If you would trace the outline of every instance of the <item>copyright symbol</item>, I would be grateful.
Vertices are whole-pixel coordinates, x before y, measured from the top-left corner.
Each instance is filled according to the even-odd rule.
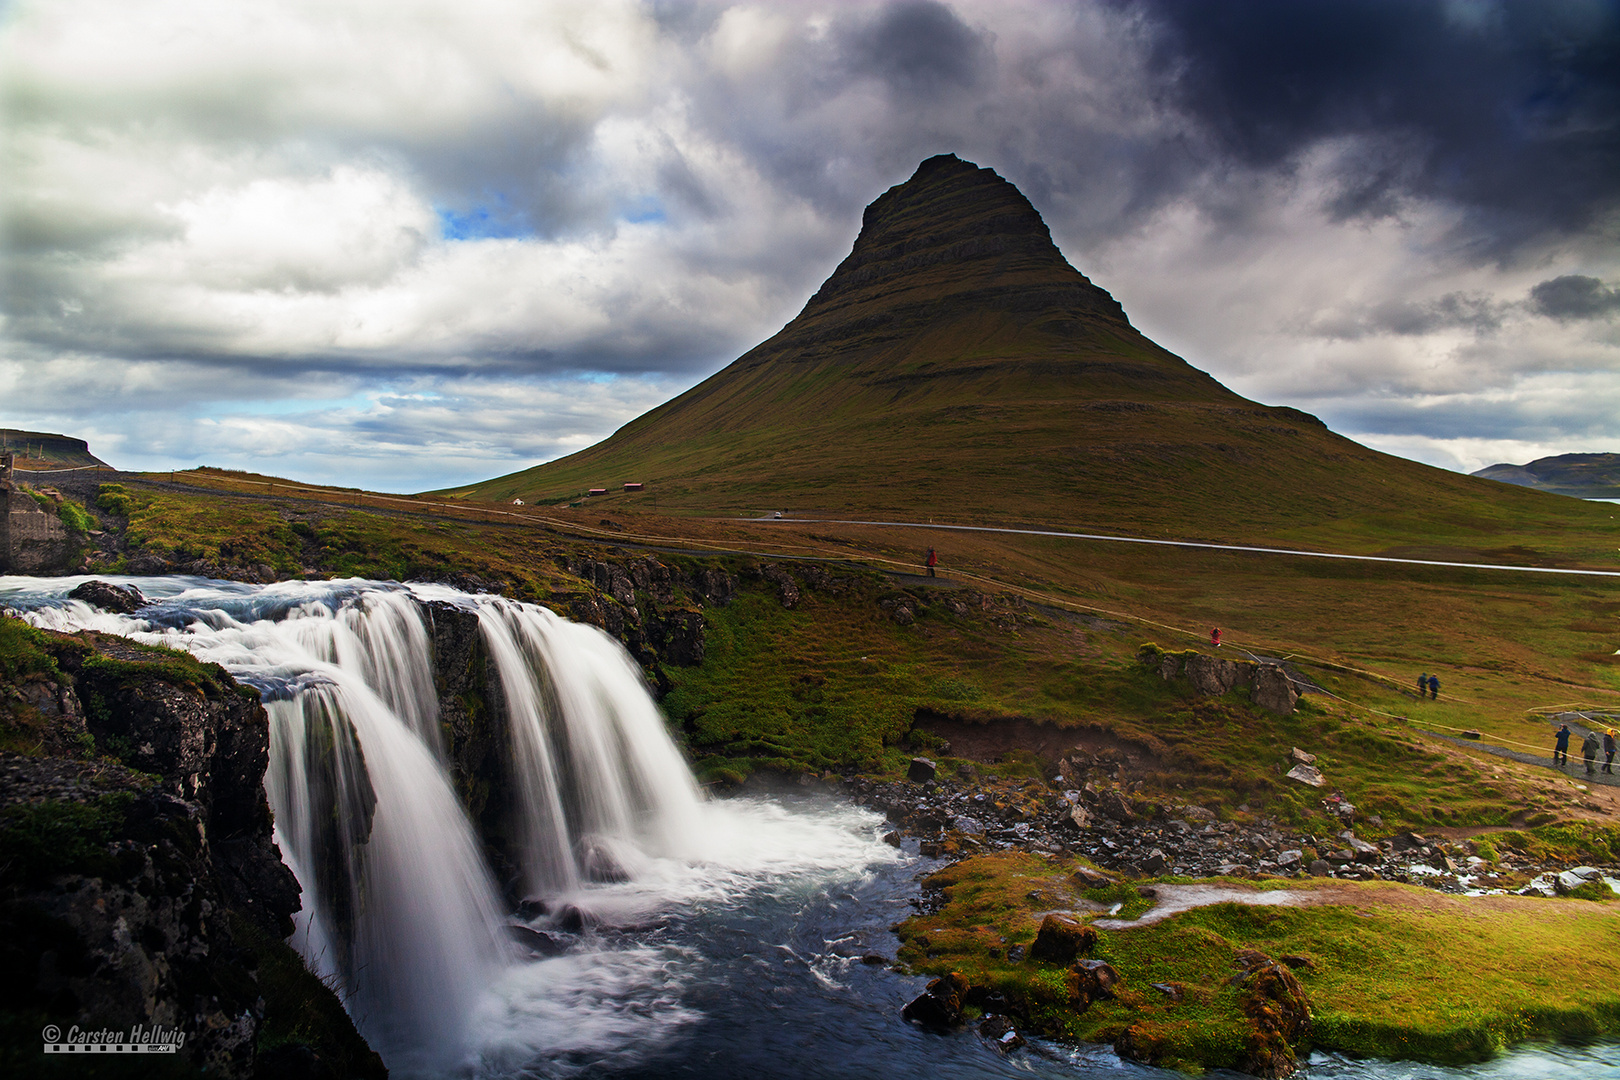
[[[42,1031],[43,1042],[53,1044],[59,1042],[61,1035],[61,1029],[55,1025],[46,1025]]]

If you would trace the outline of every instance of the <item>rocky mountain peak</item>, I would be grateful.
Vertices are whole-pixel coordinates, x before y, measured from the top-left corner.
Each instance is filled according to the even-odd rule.
[[[799,320],[838,319],[877,304],[920,303],[925,305],[974,303],[1033,312],[1058,306],[1128,326],[1123,309],[1108,293],[1094,285],[1064,260],[1040,214],[1017,188],[994,172],[947,154],[924,160],[909,180],[888,190],[867,207],[855,247],[806,306]]]

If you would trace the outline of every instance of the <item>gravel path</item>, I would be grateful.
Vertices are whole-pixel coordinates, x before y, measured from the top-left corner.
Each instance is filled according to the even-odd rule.
[[[1580,748],[1588,729],[1577,722],[1582,719],[1604,724],[1596,729],[1600,739],[1607,725],[1620,727],[1620,717],[1599,714],[1589,717],[1582,714],[1561,714],[1555,722],[1569,724],[1572,733],[1570,742],[1571,750],[1568,764],[1555,764],[1551,756],[1541,756],[1511,749],[1477,740],[1464,739],[1420,728],[1425,733],[1463,747],[1483,750],[1494,755],[1559,772],[1579,782],[1620,787],[1620,771],[1610,774],[1601,773],[1602,759],[1601,752],[1595,764],[1596,772],[1586,774]],[[1547,737],[1549,744],[1554,740],[1550,732]]]

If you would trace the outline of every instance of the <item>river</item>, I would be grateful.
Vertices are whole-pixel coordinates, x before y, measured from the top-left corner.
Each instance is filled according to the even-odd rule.
[[[657,1078],[686,1076],[730,1080],[768,1076],[950,1080],[981,1077],[1166,1078],[1180,1075],[1122,1063],[1107,1047],[1069,1047],[1039,1041],[1006,1056],[970,1031],[938,1036],[900,1022],[899,1010],[927,981],[891,970],[896,942],[888,927],[910,914],[922,877],[939,864],[881,842],[886,826],[877,814],[831,797],[703,798],[627,656],[605,635],[531,606],[434,587],[351,581],[256,586],[183,578],[108,579],[138,587],[153,603],[130,617],[105,614],[66,597],[81,578],[0,578],[0,603],[51,629],[90,628],[188,649],[262,690],[272,719],[272,759],[267,781],[282,851],[306,890],[293,945],[339,990],[357,1023],[397,1076]],[[447,776],[418,601],[448,602],[475,613],[499,672],[513,752],[527,772],[519,809],[526,891],[544,900],[518,915],[504,906]],[[1620,1047],[1524,1047],[1489,1063],[1458,1069],[1313,1055],[1301,1075],[1311,1080],[1620,1077]],[[331,868],[331,832],[352,828],[348,807],[360,774],[377,796],[370,836]],[[544,935],[551,956],[513,941],[512,925]]]

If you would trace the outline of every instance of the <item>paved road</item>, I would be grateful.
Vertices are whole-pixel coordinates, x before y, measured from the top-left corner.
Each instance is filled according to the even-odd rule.
[[[1038,536],[1078,540],[1116,542],[1187,548],[1398,564],[1532,573],[1559,574],[1620,578],[1620,571],[1474,563],[1335,553],[1294,549],[1279,549],[1263,547],[1060,531],[906,522],[849,520],[785,517],[748,519],[754,521],[778,521],[784,524],[800,523],[841,524]]]

